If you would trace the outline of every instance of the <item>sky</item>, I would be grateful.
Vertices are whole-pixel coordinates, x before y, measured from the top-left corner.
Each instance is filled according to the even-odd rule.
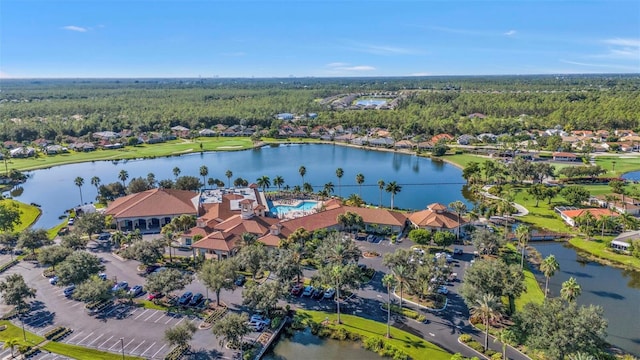
[[[551,0],[469,1],[447,0],[280,0],[245,1],[203,0],[74,0],[70,1],[2,0],[0,4],[0,78],[226,77],[315,77],[545,74],[596,73],[640,73],[640,0],[576,1]]]

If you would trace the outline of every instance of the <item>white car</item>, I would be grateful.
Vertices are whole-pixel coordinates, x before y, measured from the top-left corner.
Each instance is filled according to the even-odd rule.
[[[437,293],[447,295],[449,291],[445,286],[441,286],[437,289]]]
[[[337,291],[333,288],[330,288],[325,291],[324,296],[325,299],[331,299],[335,296],[336,292]]]
[[[257,322],[261,322],[268,326],[271,324],[271,320],[268,318],[260,314],[255,314],[253,315],[252,315],[249,322],[252,323]]]

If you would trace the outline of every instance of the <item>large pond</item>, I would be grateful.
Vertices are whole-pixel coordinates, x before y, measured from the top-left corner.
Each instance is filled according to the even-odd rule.
[[[366,202],[378,205],[381,199],[381,193],[377,184],[378,180],[395,181],[403,187],[395,197],[393,206],[408,209],[424,209],[429,203],[438,202],[446,204],[456,200],[464,200],[462,192],[464,181],[461,176],[461,170],[451,165],[416,156],[392,152],[384,152],[332,145],[305,144],[268,147],[252,150],[229,152],[213,152],[170,157],[113,162],[109,161],[100,161],[67,165],[29,172],[29,180],[22,185],[21,195],[13,192],[16,199],[26,203],[40,204],[43,212],[35,227],[51,228],[60,222],[59,217],[67,210],[80,204],[79,188],[74,185],[74,179],[79,176],[84,178],[85,182],[82,190],[84,202],[94,201],[98,191],[89,182],[93,176],[98,176],[103,184],[118,181],[118,174],[122,169],[128,172],[129,180],[135,177],[145,177],[152,171],[157,179],[174,179],[173,170],[176,166],[181,170],[180,175],[190,175],[199,177],[199,167],[206,165],[209,171],[208,177],[217,178],[226,182],[225,172],[230,169],[233,173],[232,181],[239,176],[251,182],[264,175],[273,178],[278,175],[283,177],[286,185],[294,186],[303,184],[298,170],[303,165],[306,169],[304,181],[313,185],[317,192],[328,182],[334,183],[334,193],[346,196],[359,192]],[[382,191],[382,205],[390,206],[390,194]],[[343,168],[344,172],[340,187],[335,173],[337,168]],[[366,178],[362,186],[357,186],[355,178],[359,172]]]
[[[622,178],[628,180],[636,181],[636,182],[640,181],[640,171],[636,171],[632,172],[626,173],[622,175]]]
[[[328,360],[337,359],[373,359],[379,357],[377,354],[364,349],[357,343],[345,341],[344,342],[330,339],[323,339],[313,335],[308,329],[304,331],[298,331],[291,337],[282,337],[275,346],[263,359],[272,360],[316,359]]]
[[[532,245],[545,257],[553,253],[560,265],[560,270],[550,280],[549,287],[551,296],[558,296],[563,282],[571,277],[575,278],[582,288],[582,293],[578,299],[578,303],[583,305],[597,304],[603,307],[605,317],[609,323],[607,340],[612,344],[636,355],[640,355],[640,272],[628,271],[602,265],[598,263],[588,261],[578,255],[570,246],[560,243],[537,243]]]

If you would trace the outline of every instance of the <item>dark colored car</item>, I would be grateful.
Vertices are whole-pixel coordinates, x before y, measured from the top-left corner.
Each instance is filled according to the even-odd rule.
[[[303,286],[301,284],[297,284],[292,287],[291,292],[292,295],[297,296],[301,295],[301,294],[303,290]]]
[[[234,282],[236,286],[242,286],[244,285],[246,281],[246,277],[243,275],[239,275],[235,280],[235,282]]]
[[[196,293],[191,299],[189,303],[190,306],[196,306],[200,304],[203,300],[203,294],[199,293]]]
[[[323,298],[324,294],[324,289],[321,287],[317,287],[319,288],[315,288],[313,292],[311,297],[318,300]]]
[[[193,295],[192,292],[188,291],[187,291],[179,298],[178,303],[180,305],[187,305],[191,299]]]

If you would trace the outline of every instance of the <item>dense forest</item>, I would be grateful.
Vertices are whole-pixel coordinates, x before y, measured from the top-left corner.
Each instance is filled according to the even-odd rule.
[[[2,125],[0,140],[30,141],[37,138],[58,139],[63,135],[82,136],[97,131],[130,129],[137,132],[166,131],[172,126],[181,125],[194,129],[209,128],[217,124],[271,126],[276,114],[286,112],[297,114],[319,113],[313,124],[384,127],[406,135],[433,134],[442,132],[467,133],[512,133],[526,129],[542,129],[559,125],[567,129],[640,129],[640,75],[572,75],[568,76],[518,76],[365,78],[208,79],[162,79],[0,80],[0,121]],[[373,93],[382,91],[396,91],[403,94],[403,100],[395,110],[331,110],[320,103],[322,98],[349,93]],[[479,112],[486,117],[468,117]]]

